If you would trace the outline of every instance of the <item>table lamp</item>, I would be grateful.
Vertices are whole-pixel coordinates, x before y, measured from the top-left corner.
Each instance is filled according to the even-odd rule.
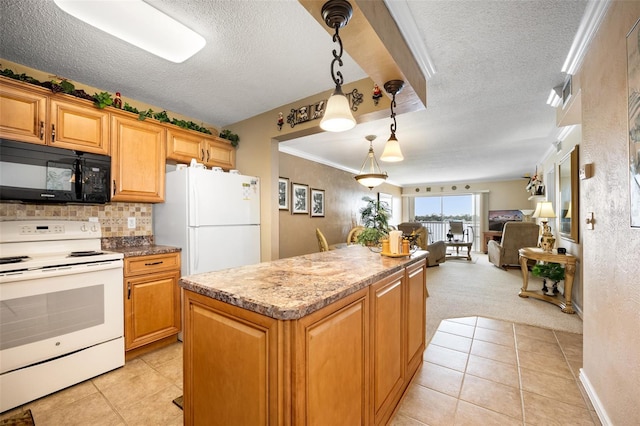
[[[552,203],[548,201],[538,202],[537,206],[534,213],[532,217],[540,219],[543,227],[543,231],[540,243],[541,247],[544,252],[552,252],[555,242],[554,236],[551,232],[551,228],[548,224],[548,219],[552,218],[556,218],[556,214],[553,210]]]

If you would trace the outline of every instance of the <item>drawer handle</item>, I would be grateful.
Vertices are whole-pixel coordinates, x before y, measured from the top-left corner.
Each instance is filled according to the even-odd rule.
[[[145,266],[151,266],[163,264],[163,261],[157,261],[155,262],[145,263]]]

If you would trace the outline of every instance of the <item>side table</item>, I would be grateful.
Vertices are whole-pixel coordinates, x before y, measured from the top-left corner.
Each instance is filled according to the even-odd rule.
[[[571,314],[575,313],[572,306],[572,288],[576,267],[576,257],[570,254],[557,254],[556,249],[551,252],[544,252],[541,248],[533,247],[519,249],[519,258],[523,279],[523,286],[520,291],[519,296],[524,298],[531,297],[549,302],[559,306],[564,313]],[[557,263],[565,265],[564,293],[563,298],[559,296],[550,296],[541,291],[528,290],[528,281],[529,273],[527,263],[528,260],[551,262]]]

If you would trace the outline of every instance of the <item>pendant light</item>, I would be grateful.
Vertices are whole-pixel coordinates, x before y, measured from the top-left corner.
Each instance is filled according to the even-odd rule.
[[[392,80],[385,83],[384,86],[385,90],[392,95],[391,108],[391,117],[393,122],[390,126],[391,134],[389,139],[386,143],[381,158],[382,161],[391,162],[397,162],[402,161],[404,157],[401,151],[400,146],[395,134],[396,126],[397,125],[395,117],[396,115],[394,109],[396,106],[395,95],[400,92],[404,85],[403,80]]]
[[[386,172],[382,172],[378,163],[375,157],[374,151],[371,143],[376,139],[376,135],[369,135],[365,137],[370,143],[370,147],[366,158],[363,163],[359,174],[354,177],[361,184],[371,189],[383,183],[388,177]]]
[[[333,50],[333,59],[331,63],[331,74],[336,87],[327,104],[324,115],[320,123],[320,127],[325,131],[338,132],[345,131],[351,129],[356,125],[356,121],[351,111],[348,99],[344,94],[341,88],[344,81],[343,74],[339,71],[335,72],[335,65],[343,66],[342,56],[343,52],[342,42],[339,35],[339,29],[346,26],[352,15],[353,11],[351,4],[345,0],[330,0],[324,4],[321,11],[323,18],[328,27],[336,29],[333,37],[333,41],[338,43],[339,47],[339,51]]]

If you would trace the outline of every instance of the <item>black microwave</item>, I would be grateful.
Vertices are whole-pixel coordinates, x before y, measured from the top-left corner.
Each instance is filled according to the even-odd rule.
[[[42,203],[80,203],[103,204],[110,201],[110,157],[91,153],[48,146],[0,139],[0,200]]]

